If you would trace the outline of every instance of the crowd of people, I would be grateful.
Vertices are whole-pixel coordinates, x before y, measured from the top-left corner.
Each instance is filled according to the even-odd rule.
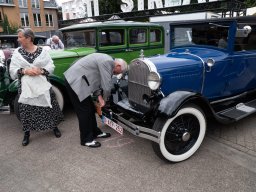
[[[10,65],[10,75],[12,79],[18,79],[18,107],[21,123],[24,133],[24,137],[22,141],[22,146],[27,146],[30,141],[30,131],[40,131],[53,130],[54,135],[58,138],[61,137],[61,132],[57,126],[63,119],[63,115],[56,99],[55,93],[53,92],[51,83],[49,82],[48,75],[53,73],[55,67],[49,53],[41,47],[34,44],[33,41],[35,36],[33,31],[29,28],[24,29],[18,29],[18,41],[21,46],[16,49],[13,54]],[[97,53],[93,53],[78,60],[64,73],[65,79],[66,89],[69,95],[78,119],[80,134],[80,145],[95,148],[101,146],[100,142],[96,141],[97,138],[108,138],[112,134],[103,132],[98,128],[96,120],[94,103],[91,95],[95,96],[100,107],[104,107],[106,100],[110,94],[111,86],[111,81],[112,75],[117,75],[127,70],[127,62],[120,58],[113,58],[107,54]],[[63,44],[57,36],[53,36],[48,42],[52,49],[64,48]]]

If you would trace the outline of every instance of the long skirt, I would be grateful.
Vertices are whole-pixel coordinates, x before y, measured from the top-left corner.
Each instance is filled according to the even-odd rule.
[[[23,127],[23,131],[29,131],[33,130],[38,131],[42,131],[46,130],[53,129],[63,120],[63,114],[56,99],[55,94],[51,88],[50,92],[52,108],[48,107],[35,106],[19,103],[19,105],[20,119]]]

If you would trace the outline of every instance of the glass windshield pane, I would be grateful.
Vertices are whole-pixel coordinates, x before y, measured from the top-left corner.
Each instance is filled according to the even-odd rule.
[[[227,47],[228,25],[218,25],[211,23],[207,23],[205,24],[198,24],[188,25],[173,27],[171,30],[171,47],[190,45],[197,45],[212,46],[221,48],[226,49]]]
[[[70,32],[66,32],[63,34],[65,47],[67,48],[84,47],[94,47],[95,45],[95,31],[93,30],[85,30],[87,31]]]

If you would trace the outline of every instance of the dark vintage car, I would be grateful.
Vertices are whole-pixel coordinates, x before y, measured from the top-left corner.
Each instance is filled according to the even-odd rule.
[[[121,133],[123,128],[137,136],[151,140],[154,150],[158,156],[172,162],[179,162],[188,159],[198,150],[205,136],[207,125],[207,121],[211,118],[223,123],[232,123],[256,112],[256,17],[242,17],[238,18],[230,18],[179,22],[170,24],[171,51],[167,54],[145,58],[141,57],[132,61],[129,66],[128,75],[116,80],[109,106],[103,110],[104,122]]]

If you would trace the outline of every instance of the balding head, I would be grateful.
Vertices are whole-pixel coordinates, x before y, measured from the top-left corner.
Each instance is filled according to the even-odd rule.
[[[52,41],[57,44],[58,44],[59,40],[59,37],[57,35],[53,35],[52,37]]]
[[[113,73],[116,75],[118,75],[118,74],[126,72],[128,70],[128,66],[126,61],[120,58],[116,58],[114,61],[115,65]]]

